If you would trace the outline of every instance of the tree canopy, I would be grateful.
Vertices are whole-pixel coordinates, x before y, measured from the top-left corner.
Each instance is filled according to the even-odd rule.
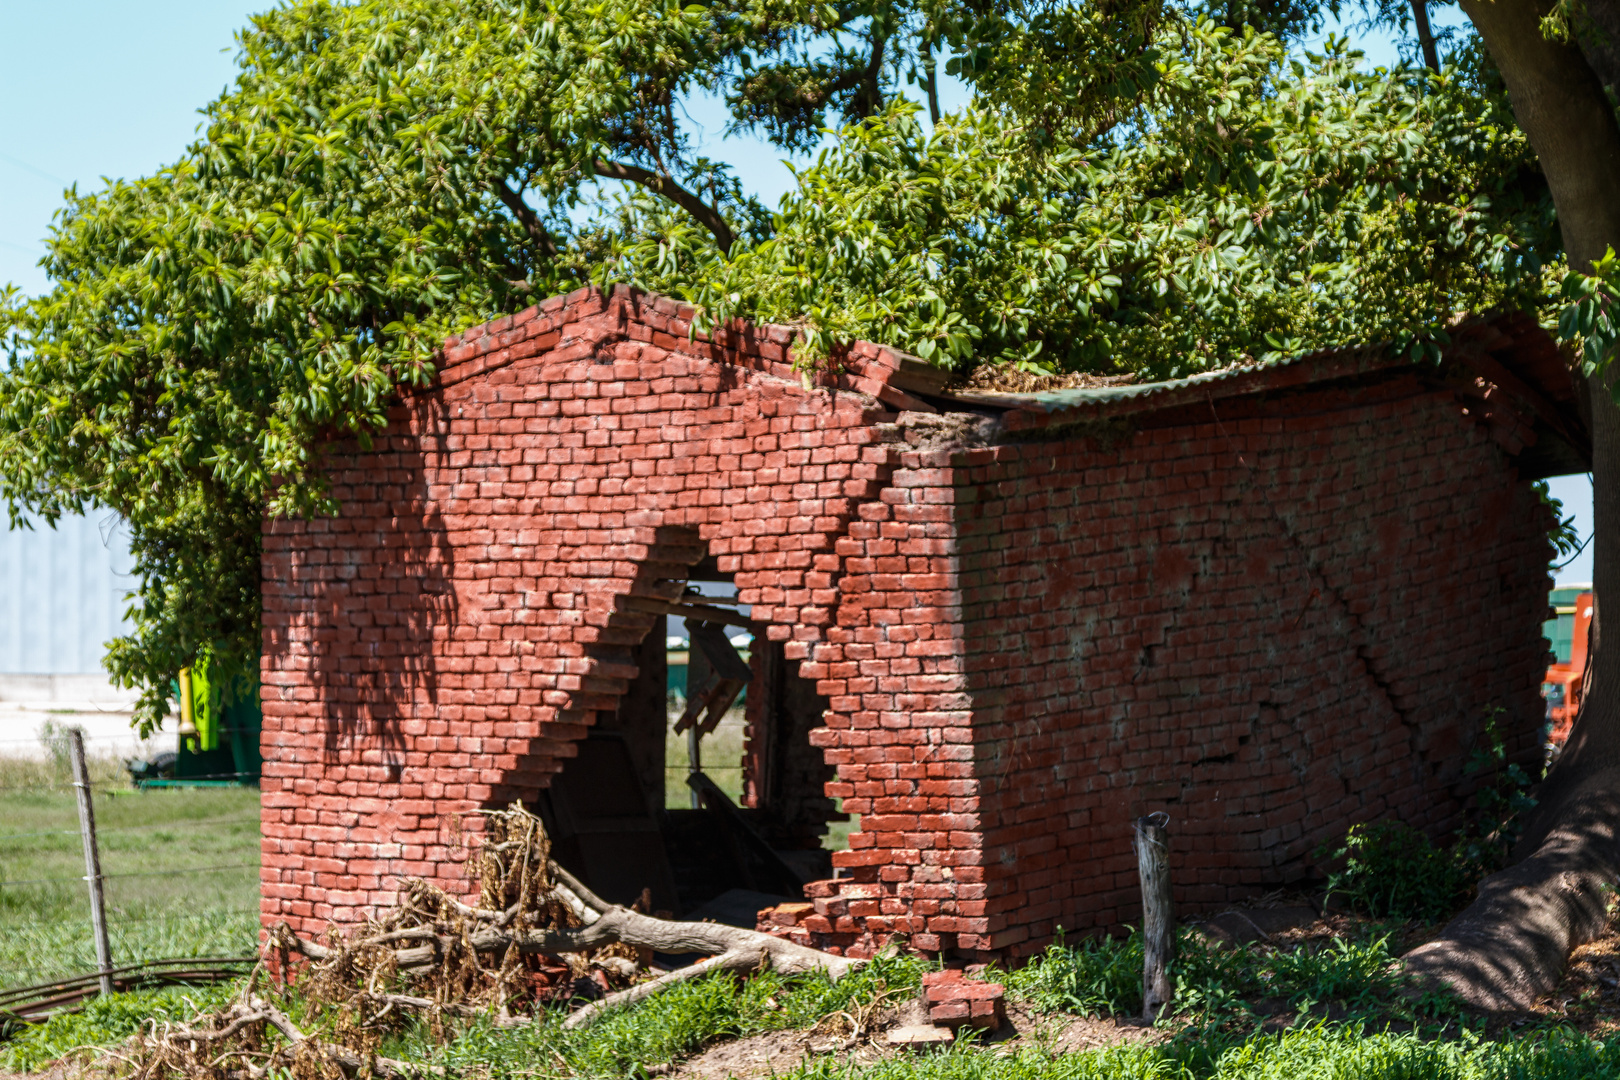
[[[1169,375],[1335,344],[1395,339],[1421,349],[1456,313],[1506,304],[1550,309],[1562,254],[1547,189],[1488,60],[1465,40],[1443,68],[1365,72],[1342,43],[1306,56],[1291,41],[1320,20],[1320,5],[1259,2],[1208,7],[1138,0],[717,1],[689,6],[640,0],[302,0],[260,17],[240,37],[240,77],[206,112],[203,133],[168,170],[70,199],[48,239],[51,291],[37,299],[8,294],[0,319],[13,365],[0,382],[0,490],[16,513],[53,518],[99,502],[128,520],[141,581],[133,633],[112,643],[107,666],[123,684],[143,687],[141,723],[160,719],[170,675],[205,652],[236,673],[257,668],[260,522],[264,514],[340,513],[327,496],[321,453],[334,438],[376,433],[400,387],[426,384],[444,336],[586,282],[630,281],[690,299],[710,319],[747,316],[800,327],[802,359],[820,363],[853,337],[890,343],[964,374],[978,365]],[[787,151],[823,147],[774,212],[749,195],[724,166],[696,154],[681,105],[697,89],[720,91],[738,129],[756,131]],[[946,73],[968,83],[972,104],[942,115],[936,91]]]

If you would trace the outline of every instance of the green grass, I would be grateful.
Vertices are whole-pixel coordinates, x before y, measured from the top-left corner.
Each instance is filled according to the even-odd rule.
[[[1196,933],[1184,932],[1178,936],[1178,957],[1172,969],[1175,982],[1174,1016],[1206,1027],[1251,1027],[1260,1017],[1291,1014],[1300,1020],[1322,1015],[1377,1024],[1396,1023],[1436,1029],[1457,1028],[1463,1015],[1452,1000],[1438,993],[1410,994],[1387,940],[1374,923],[1361,941],[1340,938],[1319,946],[1278,948],[1256,945],[1234,950],[1208,944]],[[1143,956],[1140,933],[1121,939],[1088,940],[1072,947],[1059,941],[1026,966],[1001,976],[1010,994],[1040,1011],[1091,1015],[1140,1014]]]
[[[397,1057],[441,1064],[458,1073],[478,1073],[492,1080],[536,1076],[536,1069],[553,1076],[558,1062],[571,1074],[592,1077],[632,1076],[642,1067],[673,1061],[719,1040],[778,1030],[808,1028],[825,1015],[886,995],[901,999],[915,993],[927,964],[915,958],[892,956],[882,957],[835,983],[820,975],[789,980],[769,970],[744,981],[725,975],[688,981],[632,1007],[614,1012],[582,1031],[564,1031],[561,1010],[547,1015],[545,1022],[505,1031],[479,1020],[448,1046],[436,1046],[419,1027],[390,1047]]]
[[[1103,995],[1115,993],[1117,957],[1097,947],[1049,951],[1031,975],[1004,976],[1027,1004],[1048,1010],[1016,1045],[983,1044],[969,1037],[941,1050],[897,1055],[863,1066],[846,1054],[820,1055],[775,1075],[785,1080],[1458,1080],[1620,1080],[1620,1038],[1607,1042],[1556,1028],[1525,1030],[1493,1038],[1469,1028],[1398,1030],[1379,1022],[1302,1019],[1277,1032],[1246,1025],[1170,1025],[1163,1041],[1054,1053],[1051,1037],[1074,998],[1075,984],[1101,980]],[[539,1080],[552,1077],[645,1078],[655,1067],[679,1061],[719,1041],[779,1030],[803,1030],[839,1010],[859,1011],[880,998],[894,1002],[914,993],[926,964],[913,958],[885,956],[835,984],[820,976],[789,979],[768,971],[744,980],[725,975],[690,981],[579,1031],[562,1029],[563,1010],[543,1013],[526,1028],[498,1028],[489,1017],[463,1022],[443,1044],[421,1023],[386,1037],[379,1051],[404,1060],[445,1067],[449,1080]],[[229,1000],[231,986],[127,994],[91,1003],[84,1013],[25,1031],[0,1051],[0,1067],[25,1071],[39,1068],[76,1047],[114,1044],[128,1037],[144,1017],[176,1021]],[[1233,992],[1254,987],[1243,980],[1270,980],[1275,988],[1368,1003],[1396,989],[1374,942],[1338,950],[1300,950],[1238,949],[1218,964]],[[282,1002],[310,1030],[318,1029],[295,996]]]
[[[703,737],[700,751],[703,770],[735,803],[740,800],[742,792],[742,769],[745,723],[743,708],[735,707],[726,713],[714,731]],[[665,808],[686,808],[690,806],[690,791],[685,782],[689,761],[686,733],[675,735],[671,729],[680,712],[670,714],[670,728],[666,729],[666,769]]]
[[[248,788],[133,790],[116,759],[94,761],[92,780],[114,965],[171,957],[250,954],[256,946],[259,849],[258,791]],[[26,985],[93,970],[95,960],[75,797],[64,770],[55,763],[0,758],[0,987]]]
[[[0,1043],[0,1069],[21,1072],[37,1070],[84,1046],[113,1046],[137,1032],[148,1019],[160,1022],[188,1022],[200,1013],[225,1007],[239,984],[223,983],[200,986],[180,986],[124,993],[89,1000],[81,1011],[58,1015],[41,1024],[24,1027],[5,1043]]]

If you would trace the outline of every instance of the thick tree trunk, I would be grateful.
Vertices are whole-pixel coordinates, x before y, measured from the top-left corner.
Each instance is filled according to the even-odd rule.
[[[1620,414],[1605,385],[1594,379],[1589,387],[1594,457],[1594,586],[1596,597],[1587,688],[1568,745],[1540,791],[1540,802],[1516,854],[1522,861],[1483,882],[1478,900],[1449,924],[1440,938],[1408,955],[1409,969],[1449,983],[1463,998],[1489,1010],[1523,1008],[1553,989],[1570,950],[1598,932],[1604,924],[1604,888],[1620,878],[1620,642],[1605,648],[1601,619],[1604,602],[1620,603],[1620,533]],[[1546,40],[1538,24],[1551,5],[1535,0],[1462,0],[1504,78],[1517,119],[1535,149],[1551,188],[1571,266],[1585,270],[1611,246],[1620,251],[1620,127],[1596,74],[1577,47]]]

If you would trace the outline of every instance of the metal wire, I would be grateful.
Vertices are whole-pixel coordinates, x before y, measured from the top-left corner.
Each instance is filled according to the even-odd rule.
[[[259,869],[261,864],[225,864],[218,866],[208,867],[169,869],[161,871],[118,873],[101,875],[102,880],[168,876],[176,874],[207,873],[248,868]],[[89,879],[83,876],[71,876],[34,879],[16,879],[0,880],[0,889],[8,886],[65,882],[83,882]]]
[[[182,828],[188,825],[212,825],[241,823],[260,820],[257,814],[250,817],[222,818],[211,818],[194,821],[151,823],[143,825],[111,826],[98,826],[97,831],[98,835],[111,832],[124,832],[151,829]],[[80,829],[62,829],[19,833],[8,833],[0,832],[0,843],[20,838],[59,835],[80,836]]]

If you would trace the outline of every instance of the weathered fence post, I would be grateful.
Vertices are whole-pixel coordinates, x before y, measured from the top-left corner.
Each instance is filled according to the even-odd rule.
[[[101,993],[108,996],[113,992],[110,951],[94,815],[82,729],[73,726],[68,733],[85,861]]]
[[[1172,1001],[1174,987],[1167,968],[1175,955],[1175,932],[1168,848],[1168,815],[1161,811],[1135,819],[1133,844],[1138,858],[1143,904],[1144,979],[1144,1020],[1155,1022]]]

